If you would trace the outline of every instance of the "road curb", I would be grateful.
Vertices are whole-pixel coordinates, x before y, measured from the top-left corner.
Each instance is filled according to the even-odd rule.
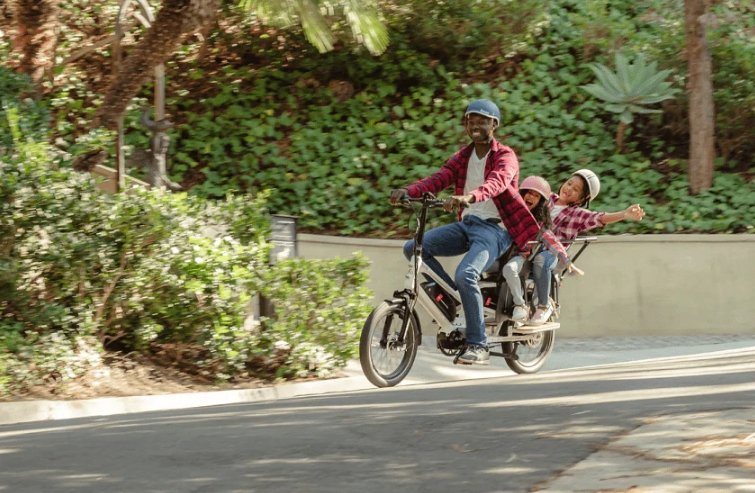
[[[254,402],[269,401],[326,393],[362,390],[371,387],[363,376],[350,376],[328,380],[288,383],[262,388],[152,395],[119,397],[106,397],[82,400],[38,400],[7,402],[0,403],[0,425],[15,424],[41,421],[73,419],[77,418],[143,412],[162,411]]]
[[[376,389],[363,375],[358,361],[349,361],[344,370],[344,376],[333,379],[283,383],[260,388],[117,397],[106,397],[78,400],[39,400],[0,402],[0,425],[4,425],[111,415],[175,410],[223,405],[270,401],[323,394]],[[434,351],[434,343],[420,347],[423,364],[418,359],[409,377],[400,386],[500,377],[513,374],[502,361],[499,367],[493,365],[474,369],[456,367],[450,363],[450,359]],[[620,361],[585,362],[576,365],[571,360],[565,368],[547,370],[556,374],[575,370],[610,366],[619,367],[652,361],[674,361],[696,359],[702,354],[734,354],[755,349],[755,341],[751,338],[741,338],[731,344],[711,344],[710,338],[690,338],[686,343],[708,344],[688,346],[695,352],[678,353],[679,345],[673,346],[672,354],[658,355],[648,358],[638,358],[635,353],[630,360]],[[584,351],[604,351],[610,353],[620,353],[619,348],[638,348],[638,342],[634,339],[612,344],[593,340],[580,344],[573,342],[566,353],[580,354]],[[552,361],[559,359],[570,360],[567,354],[551,356]]]

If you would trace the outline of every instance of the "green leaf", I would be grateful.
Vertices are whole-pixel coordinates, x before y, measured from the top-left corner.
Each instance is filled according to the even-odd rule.
[[[634,118],[633,119],[633,114],[631,111],[625,110],[619,117],[620,121],[628,125],[632,123]]]
[[[595,84],[588,84],[580,87],[596,97],[610,103],[619,103],[623,101],[623,98],[620,96],[610,92],[603,86]]]

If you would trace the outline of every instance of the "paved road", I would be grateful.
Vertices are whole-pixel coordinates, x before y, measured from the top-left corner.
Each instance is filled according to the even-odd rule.
[[[710,343],[716,351],[686,350],[678,343],[666,345],[665,356],[648,361],[626,361],[621,355],[634,349],[560,346],[551,363],[559,367],[558,357],[583,361],[590,354],[599,359],[613,351],[612,363],[516,376],[492,367],[485,379],[409,384],[390,389],[371,389],[273,401],[184,410],[0,426],[0,490],[16,493],[59,492],[348,492],[560,492],[579,491],[686,492],[755,491],[755,464],[746,462],[755,450],[751,435],[755,429],[755,345],[744,340]],[[702,452],[679,458],[692,446],[703,447],[712,440],[729,440],[729,454],[699,462]],[[443,362],[426,350],[414,378]],[[640,459],[649,462],[648,468],[637,470]]]
[[[554,349],[541,371],[547,371],[579,368],[616,363],[644,361],[670,357],[693,356],[707,353],[755,346],[755,334],[753,335],[723,335],[608,337],[598,338],[565,338],[557,337]],[[449,364],[450,358],[439,353],[435,347],[435,337],[425,337],[416,363],[402,385],[485,378],[509,375],[513,375],[502,358],[495,357],[491,358],[491,365],[487,367],[458,366]],[[362,378],[362,373],[357,362],[353,362],[347,369],[350,376]]]

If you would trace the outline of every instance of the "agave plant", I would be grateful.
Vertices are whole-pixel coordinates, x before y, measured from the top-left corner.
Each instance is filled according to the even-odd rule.
[[[597,77],[597,82],[581,87],[592,95],[606,102],[605,109],[611,112],[619,114],[619,123],[616,134],[616,143],[619,150],[623,150],[623,141],[626,128],[633,122],[635,113],[661,113],[660,109],[652,109],[645,107],[672,98],[679,90],[671,87],[671,82],[664,81],[673,72],[669,70],[657,70],[655,61],[648,63],[643,54],[639,54],[632,63],[622,54],[618,52],[615,57],[616,72],[598,62],[588,65]]]

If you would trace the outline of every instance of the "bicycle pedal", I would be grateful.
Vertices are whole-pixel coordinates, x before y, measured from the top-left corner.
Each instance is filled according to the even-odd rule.
[[[464,354],[466,352],[466,348],[462,348],[456,355],[453,360],[453,364],[456,365],[469,365],[472,364],[464,361],[460,361],[460,356]]]

